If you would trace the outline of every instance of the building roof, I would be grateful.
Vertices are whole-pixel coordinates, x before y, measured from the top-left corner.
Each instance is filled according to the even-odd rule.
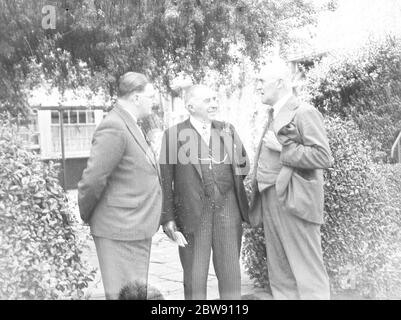
[[[92,91],[88,88],[80,88],[75,90],[69,89],[65,90],[63,95],[57,88],[43,85],[28,92],[29,97],[28,100],[29,105],[34,108],[59,106],[78,107],[84,107],[99,106],[106,107],[110,106],[112,102],[109,95],[102,90],[95,92]]]

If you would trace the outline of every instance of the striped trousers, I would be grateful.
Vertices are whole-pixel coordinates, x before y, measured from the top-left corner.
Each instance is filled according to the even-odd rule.
[[[242,222],[237,200],[233,188],[224,197],[223,205],[219,207],[215,207],[213,201],[204,204],[203,212],[200,218],[199,226],[194,233],[184,234],[187,240],[188,244],[185,248],[179,247],[179,253],[181,262],[184,272],[184,294],[186,300],[206,300],[207,296],[207,281],[210,261],[211,251],[213,252],[213,263],[217,278],[220,298],[224,300],[237,300],[241,299],[241,286],[240,255],[242,232]],[[220,191],[215,187],[215,193]]]

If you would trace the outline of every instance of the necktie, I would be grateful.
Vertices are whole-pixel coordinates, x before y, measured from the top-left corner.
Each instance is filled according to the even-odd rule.
[[[202,127],[202,131],[201,133],[202,137],[207,145],[209,145],[210,139],[207,125],[205,122]]]
[[[142,125],[139,126],[143,135],[145,139],[145,140],[151,149],[152,149],[151,142],[149,138]]]
[[[150,152],[150,156],[151,156],[153,161],[156,166],[156,169],[160,180],[160,175],[159,170],[158,163],[157,159],[156,154],[153,148],[150,140],[142,125],[140,126],[139,126],[144,137],[149,147]]]
[[[253,171],[253,185],[256,181],[256,176],[259,158],[260,158],[261,149],[263,144],[263,139],[267,132],[273,121],[273,118],[274,110],[272,107],[268,112],[268,120],[263,130],[263,132],[259,143],[257,149],[256,154]]]

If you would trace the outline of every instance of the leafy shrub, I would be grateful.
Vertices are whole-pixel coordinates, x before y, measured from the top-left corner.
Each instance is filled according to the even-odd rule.
[[[360,292],[371,297],[378,297],[381,289],[380,279],[383,269],[390,263],[394,252],[400,252],[400,245],[397,241],[397,234],[393,231],[401,228],[401,220],[399,216],[399,207],[392,206],[395,194],[383,192],[393,186],[386,183],[386,179],[372,162],[372,155],[369,145],[352,122],[345,122],[338,119],[332,119],[326,122],[330,144],[335,162],[334,167],[326,172],[325,179],[325,211],[326,223],[322,229],[323,237],[322,241],[325,261],[331,278],[334,290],[344,287],[345,279],[349,279]]]
[[[251,228],[245,225],[243,234],[242,253],[241,252],[243,262],[247,273],[249,275],[250,279],[254,281],[255,286],[263,288],[270,292],[268,269],[267,268],[267,256],[266,252],[264,232],[263,228]]]
[[[344,121],[337,118],[326,119],[326,125],[331,148],[335,162],[333,167],[325,172],[325,224],[322,228],[322,244],[324,255],[324,260],[330,277],[333,292],[353,288],[362,294],[371,297],[388,297],[392,288],[401,282],[400,274],[391,271],[401,266],[401,260],[396,258],[401,254],[400,237],[401,223],[399,194],[401,186],[401,177],[400,166],[379,166],[373,164],[370,147],[354,123],[350,121]],[[251,230],[247,229],[244,234],[243,258],[247,272],[257,285],[268,287],[268,271],[266,267],[266,256],[263,233],[262,229]]]
[[[76,239],[74,227],[74,220],[68,211],[65,195],[57,180],[57,169],[52,163],[48,164],[42,163],[37,156],[23,148],[17,137],[15,129],[6,119],[0,117],[0,267],[0,299],[48,299],[79,298],[83,297],[83,290],[93,278],[93,274],[81,260],[82,244]]]
[[[374,168],[376,175],[383,177],[383,188],[384,194],[387,198],[387,202],[391,207],[396,209],[401,210],[401,164],[387,165],[376,165]]]
[[[354,119],[366,139],[370,141],[374,152],[384,151],[389,159],[391,148],[401,128],[401,39],[389,38],[382,42],[371,42],[356,51],[335,54],[325,58],[307,73],[308,85],[308,90],[312,103],[324,114],[339,116],[344,119]]]
[[[378,285],[374,288],[376,297],[385,298],[400,299],[401,295],[401,210],[401,165],[376,165],[371,168],[376,179],[380,192],[381,208],[388,216],[387,220],[388,224],[385,229],[388,234],[388,244],[391,240],[393,244],[388,246],[386,253],[386,262],[377,272],[375,281]]]

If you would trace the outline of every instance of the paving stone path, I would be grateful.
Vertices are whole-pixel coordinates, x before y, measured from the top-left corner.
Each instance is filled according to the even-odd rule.
[[[157,288],[163,295],[166,300],[184,300],[182,276],[182,268],[179,259],[177,246],[170,242],[165,234],[160,229],[153,238],[151,252],[149,274],[149,284]],[[87,261],[90,266],[97,269],[95,280],[91,282],[86,292],[86,299],[105,299],[94,243],[89,233],[89,227],[82,225],[78,226],[79,236],[87,245],[83,251],[83,259]],[[263,290],[255,287],[249,277],[244,271],[244,267],[241,262],[242,278],[242,296],[251,299],[261,299],[272,300],[271,296]],[[209,271],[207,300],[219,299],[217,280],[212,262],[211,262]],[[76,190],[68,192],[69,203],[78,220],[79,215],[76,203]]]

